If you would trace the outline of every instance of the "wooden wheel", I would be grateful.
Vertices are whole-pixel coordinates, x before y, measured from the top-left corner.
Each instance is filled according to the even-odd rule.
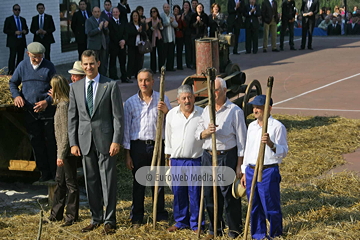
[[[262,90],[261,85],[259,81],[255,79],[247,86],[242,104],[242,107],[244,114],[246,120],[247,116],[251,114],[252,112],[252,110],[250,104],[248,103],[250,99],[258,95],[260,95],[262,94]]]
[[[192,77],[190,76],[187,77],[183,80],[182,85],[183,85],[187,84],[192,86],[194,83],[194,81]]]

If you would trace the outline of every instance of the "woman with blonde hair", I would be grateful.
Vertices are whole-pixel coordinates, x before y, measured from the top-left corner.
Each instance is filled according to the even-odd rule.
[[[52,221],[58,221],[62,220],[66,201],[66,194],[67,196],[67,206],[64,220],[66,222],[61,226],[63,227],[72,225],[78,219],[79,203],[79,194],[76,173],[77,172],[76,159],[69,159],[70,149],[68,137],[68,117],[69,95],[70,87],[66,78],[60,75],[54,75],[51,80],[50,84],[52,88],[49,94],[53,99],[53,104],[56,105],[56,111],[54,117],[54,123],[55,135],[57,146],[57,164],[56,179],[57,185],[54,194],[54,199],[49,220]]]

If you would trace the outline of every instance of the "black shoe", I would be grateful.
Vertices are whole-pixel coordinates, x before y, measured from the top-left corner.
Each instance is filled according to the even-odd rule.
[[[284,51],[284,48],[282,47],[280,47],[280,51]]]
[[[257,51],[254,51],[253,54],[257,54]]]
[[[165,71],[172,71],[173,72],[177,70],[174,69],[170,69]]]
[[[267,51],[267,49],[263,49],[263,52],[266,53]]]
[[[128,78],[127,79],[120,81],[123,83],[133,83],[133,81]]]
[[[304,50],[306,48],[302,47],[298,50]]]
[[[272,52],[281,52],[277,49],[273,49]]]
[[[313,48],[312,47],[308,47],[309,50],[313,50]]]
[[[233,52],[234,55],[239,55],[241,54],[237,52]]]
[[[184,70],[181,66],[181,68],[178,67],[177,70]]]
[[[111,79],[116,80],[121,79],[117,76],[113,76],[115,77],[110,77]]]
[[[73,221],[66,221],[65,223],[61,225],[61,227],[65,227],[73,225]]]
[[[296,48],[292,47],[291,46],[290,50],[298,50]]]
[[[251,52],[247,52],[244,54],[251,54]]]

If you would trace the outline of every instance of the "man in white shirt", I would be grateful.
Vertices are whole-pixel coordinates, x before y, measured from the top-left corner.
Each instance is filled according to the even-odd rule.
[[[287,154],[288,148],[286,136],[287,134],[284,125],[270,116],[268,120],[268,131],[262,137],[262,132],[264,112],[264,108],[266,97],[265,95],[258,95],[252,102],[254,115],[257,120],[254,121],[249,125],[244,156],[244,161],[241,168],[243,175],[241,179],[241,183],[246,189],[247,195],[249,199],[254,171],[258,156],[259,148],[261,143],[266,143],[262,182],[257,182],[255,186],[253,201],[253,207],[251,213],[251,236],[255,239],[261,239],[274,238],[282,234],[282,214],[280,204],[280,184],[281,178],[278,165]],[[267,236],[266,219],[270,222],[270,227],[269,236]],[[269,104],[272,106],[272,99]]]
[[[241,178],[241,168],[245,146],[246,134],[246,126],[243,111],[226,97],[227,90],[225,80],[218,77],[215,81],[215,119],[216,126],[210,122],[209,111],[208,107],[205,108],[199,122],[195,135],[195,139],[204,139],[202,162],[202,166],[212,166],[212,142],[211,134],[216,132],[216,148],[217,152],[218,166],[226,166],[231,168],[235,171],[238,178]],[[223,218],[223,209],[225,205],[225,214],[229,228],[228,237],[235,238],[242,232],[241,221],[241,199],[236,199],[232,196],[231,185],[226,186],[217,186],[218,198],[218,209],[217,230],[218,236],[222,235],[225,225]],[[214,235],[214,211],[213,186],[205,186],[204,191],[205,203],[207,211],[209,215],[210,224],[209,228],[210,232],[206,239],[213,239]]]
[[[160,14],[160,16],[163,22],[163,26],[164,28],[162,32],[162,34],[164,41],[164,53],[166,64],[166,71],[175,71],[174,68],[174,62],[175,40],[175,31],[174,29],[178,27],[178,24],[174,16],[170,11],[170,5],[166,3],[163,6],[163,8],[164,12]]]
[[[203,111],[202,107],[194,106],[195,98],[191,85],[183,85],[178,88],[177,100],[179,105],[169,111],[166,118],[165,137],[165,154],[170,155],[170,159],[171,173],[177,175],[185,173],[190,176],[193,172],[195,166],[201,166],[201,157],[203,152],[202,148],[203,140],[196,140],[194,134]],[[189,177],[188,185],[184,186],[172,185],[172,189],[174,196],[173,209],[174,219],[176,224],[167,230],[171,232],[181,229],[190,227],[195,232],[199,231],[198,225],[199,209],[201,187],[191,182]]]

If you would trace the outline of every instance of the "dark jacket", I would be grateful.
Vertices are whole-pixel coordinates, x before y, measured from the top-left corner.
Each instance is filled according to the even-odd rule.
[[[5,19],[3,31],[6,35],[7,33],[7,38],[6,47],[17,47],[17,43],[20,43],[22,47],[26,48],[26,38],[24,33],[22,33],[22,36],[21,41],[17,41],[17,35],[15,35],[15,31],[18,31],[14,15],[10,16]],[[27,35],[29,31],[25,18],[19,16],[20,17],[21,27],[23,28],[21,29],[26,31],[26,33]]]
[[[212,14],[209,14],[209,19],[210,35],[208,36],[213,37],[215,37],[215,33],[217,30],[218,34],[220,34],[227,30],[225,19],[225,17],[223,13],[219,13],[214,19]]]
[[[236,9],[235,10],[236,5],[234,0],[228,0],[228,8],[227,6],[228,14],[227,23],[228,27],[230,25],[237,24],[239,28],[243,22],[242,19],[243,9],[245,5],[245,0],[239,0],[240,2],[240,7]]]
[[[83,15],[81,10],[75,12],[72,18],[71,27],[72,30],[75,36],[76,42],[79,44],[84,43],[82,44],[87,44],[87,36],[85,33],[85,18]],[[86,11],[89,18],[92,16],[91,12],[87,11]]]
[[[191,32],[192,36],[196,36],[194,37],[199,38],[206,36],[207,36],[207,27],[209,26],[209,22],[208,15],[207,15],[203,12],[199,15],[196,13],[193,14],[191,18],[190,24]],[[201,22],[197,22],[197,16],[200,16]]]
[[[340,24],[336,24],[334,29],[333,24],[330,24],[327,29],[327,35],[341,35],[341,26]]]
[[[287,21],[295,18],[296,13],[295,6],[295,1],[293,0],[284,0],[282,4],[282,21],[286,20]]]
[[[48,44],[55,43],[54,36],[53,38],[53,33],[56,29],[55,28],[54,22],[52,16],[47,14],[44,14],[44,18],[43,29],[44,31],[45,29],[46,33],[43,38],[42,40],[40,36],[40,35],[37,34],[36,31],[39,30],[39,15],[34,16],[32,19],[30,30],[30,32],[34,34],[34,36],[33,41],[46,43]]]
[[[127,42],[128,38],[126,30],[126,23],[121,23],[118,25],[112,17],[109,21],[109,27],[108,25],[109,31],[110,42],[109,45],[110,51],[113,49],[118,49],[120,48],[119,43],[121,40],[125,40],[125,44]]]
[[[136,38],[139,33],[134,24],[132,23],[134,22],[128,22],[126,26],[126,30],[128,39],[126,43],[126,45],[131,46],[135,46],[136,44]],[[140,23],[142,27],[142,30],[140,34],[140,38],[142,41],[146,40],[146,26],[144,23]]]
[[[255,4],[254,6],[256,10],[254,14],[254,12],[250,14],[249,14],[251,10],[250,4],[246,4],[244,8],[244,13],[243,13],[245,17],[245,28],[249,28],[258,29],[259,27],[259,23],[258,19],[261,15],[261,10],[259,5]]]
[[[127,4],[124,6],[119,3],[117,7],[119,9],[120,13],[120,18],[122,23],[128,23],[128,19],[127,14],[131,12],[129,5]]]
[[[274,16],[275,20],[275,22],[278,23],[279,21],[279,17],[277,9],[278,6],[276,1],[274,0],[273,0],[274,6],[271,5],[269,0],[264,0],[262,3],[261,10],[261,14],[263,22],[270,24]]]
[[[311,4],[310,8],[308,8],[307,3],[309,1],[305,0],[302,0],[302,5],[300,10],[301,14],[312,12],[313,12],[313,15],[311,16],[303,16],[303,23],[305,20],[305,23],[307,19],[310,19],[315,20],[315,15],[318,14],[319,10],[319,1],[317,0],[313,0],[312,4]]]

